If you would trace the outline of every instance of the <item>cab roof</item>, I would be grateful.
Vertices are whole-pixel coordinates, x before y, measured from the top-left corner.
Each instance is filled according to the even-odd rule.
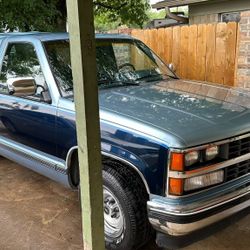
[[[56,40],[67,39],[69,38],[69,34],[65,32],[66,33],[55,33],[37,32],[13,32],[9,33],[0,33],[0,39],[3,38],[11,37],[26,36],[31,36],[36,38],[42,41],[49,41]],[[115,34],[96,34],[96,38],[99,39],[132,39],[132,37],[127,35]]]

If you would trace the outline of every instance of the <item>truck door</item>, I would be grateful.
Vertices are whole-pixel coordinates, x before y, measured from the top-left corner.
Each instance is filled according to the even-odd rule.
[[[56,154],[55,132],[56,112],[56,108],[49,103],[47,98],[48,94],[47,86],[34,45],[30,43],[20,42],[8,43],[8,45],[3,60],[0,76],[0,136],[2,139],[9,140],[16,143],[20,143],[28,147],[33,148],[52,155]],[[33,89],[32,82],[35,84]]]

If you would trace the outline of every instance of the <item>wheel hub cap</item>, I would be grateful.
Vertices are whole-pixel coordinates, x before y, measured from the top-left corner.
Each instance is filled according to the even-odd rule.
[[[117,199],[111,191],[105,188],[104,189],[104,218],[105,234],[110,237],[115,238],[120,237],[124,230],[124,218],[122,209],[120,204]]]

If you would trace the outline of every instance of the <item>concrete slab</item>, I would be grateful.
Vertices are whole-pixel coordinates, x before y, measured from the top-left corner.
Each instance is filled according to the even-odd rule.
[[[0,250],[24,250],[28,249],[33,250],[45,250],[49,249],[58,250],[73,250],[82,249],[80,209],[77,192],[73,192],[50,180],[18,165],[5,159],[1,158],[0,161]],[[250,249],[250,215],[245,218],[204,240],[196,243],[186,248],[186,250],[211,249],[215,250],[228,249]],[[153,242],[140,250],[156,250],[157,248]]]

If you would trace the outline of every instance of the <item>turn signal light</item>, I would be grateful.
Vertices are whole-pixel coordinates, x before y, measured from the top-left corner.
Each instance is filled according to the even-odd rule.
[[[172,153],[171,160],[170,169],[176,171],[184,171],[184,154],[180,153]]]
[[[169,193],[172,195],[182,195],[183,193],[183,186],[184,182],[183,179],[171,178],[169,178]]]

